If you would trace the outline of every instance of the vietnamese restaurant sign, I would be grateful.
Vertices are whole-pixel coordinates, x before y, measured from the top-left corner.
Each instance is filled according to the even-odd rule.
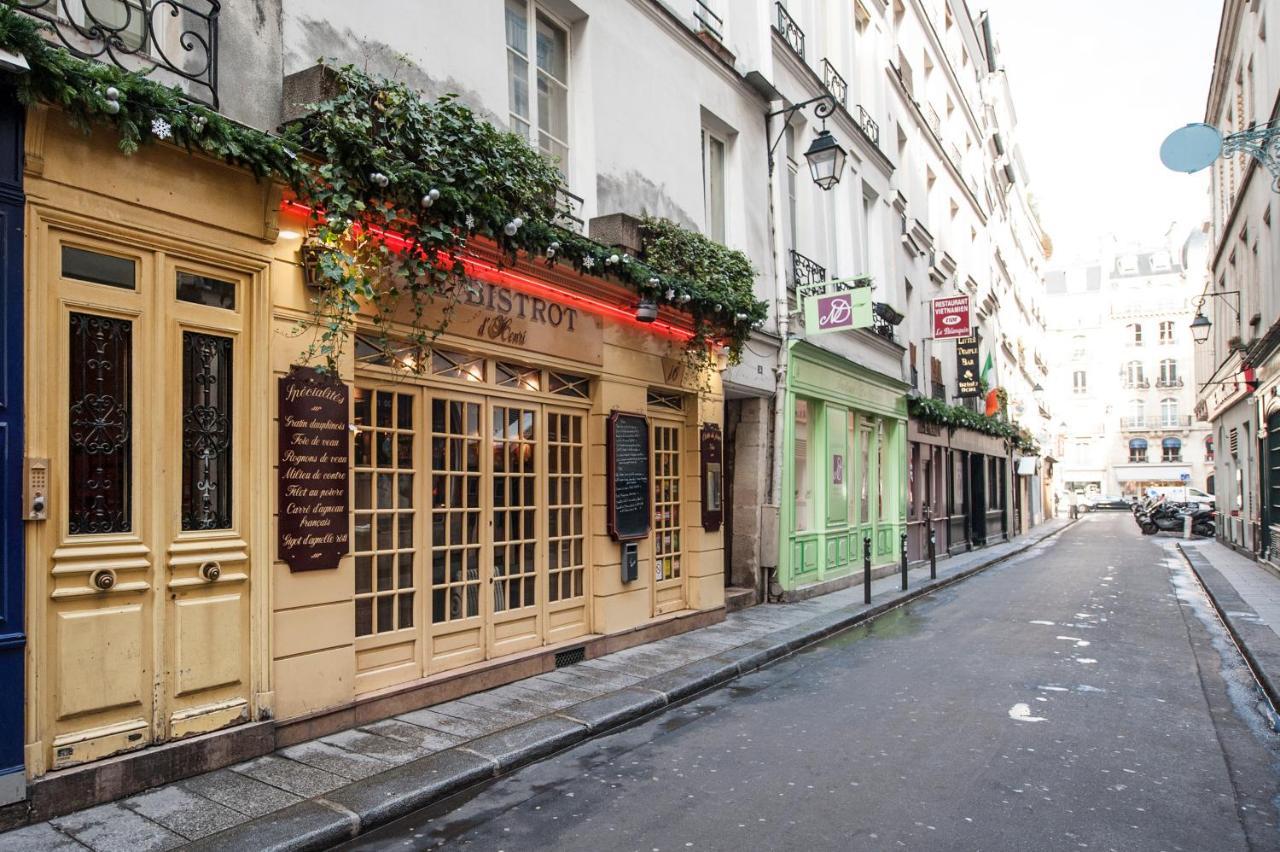
[[[936,298],[932,300],[933,316],[933,336],[935,340],[958,339],[969,338],[972,334],[970,303],[968,295],[960,295],[955,297]]]
[[[872,290],[869,277],[860,276],[853,278],[824,282],[801,288],[800,294],[804,300],[805,322],[807,334],[822,334],[872,326]]]

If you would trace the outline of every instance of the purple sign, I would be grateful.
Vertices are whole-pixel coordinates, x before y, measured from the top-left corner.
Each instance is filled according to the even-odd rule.
[[[872,325],[871,287],[859,287],[839,292],[809,296],[805,302],[805,323],[809,333],[818,334],[866,327]]]

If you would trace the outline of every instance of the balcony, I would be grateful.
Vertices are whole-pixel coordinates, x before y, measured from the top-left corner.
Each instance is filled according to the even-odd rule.
[[[585,221],[581,216],[584,200],[580,197],[570,192],[565,187],[561,186],[556,189],[555,201],[557,212],[554,223],[567,230],[580,234],[584,233]]]
[[[1149,381],[1144,379],[1139,380],[1125,380],[1123,383],[1123,387],[1127,389],[1148,389],[1152,386]]]
[[[107,62],[125,70],[153,78],[162,85],[177,86],[184,95],[218,108],[217,71],[219,0],[165,0],[148,4],[133,0],[104,3],[99,0],[12,0],[9,5],[46,23],[63,47],[78,58]]]
[[[825,282],[828,278],[825,268],[806,256],[792,250],[790,254],[792,273],[792,285],[796,288],[802,288]]]
[[[848,86],[846,81],[835,69],[828,59],[824,58],[822,61],[823,87],[837,100],[840,105],[847,107]]]
[[[1180,388],[1184,386],[1184,380],[1180,377],[1175,377],[1173,378],[1165,378],[1159,379],[1156,383],[1156,388]]]
[[[699,31],[709,34],[718,42],[723,42],[724,20],[717,14],[702,0],[694,0],[693,16],[698,25]]]
[[[940,138],[941,126],[940,118],[935,109],[931,104],[925,103],[921,108],[927,124],[935,136]]]
[[[805,35],[803,31],[789,14],[782,2],[776,2],[776,8],[777,18],[774,29],[801,59],[805,59]]]
[[[861,105],[855,105],[855,110],[851,112],[855,121],[862,132],[873,145],[879,148],[879,130],[878,125],[870,116]]]
[[[1189,429],[1192,422],[1192,417],[1188,415],[1163,417],[1145,417],[1127,416],[1121,418],[1121,431],[1154,431],[1180,429]]]

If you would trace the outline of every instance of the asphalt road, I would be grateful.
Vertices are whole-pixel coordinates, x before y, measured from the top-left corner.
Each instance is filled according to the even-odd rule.
[[[1028,850],[1280,850],[1276,808],[1280,751],[1264,701],[1170,537],[1141,537],[1129,514],[1093,514],[1024,555],[619,733],[596,739],[351,842],[343,849],[612,850]]]

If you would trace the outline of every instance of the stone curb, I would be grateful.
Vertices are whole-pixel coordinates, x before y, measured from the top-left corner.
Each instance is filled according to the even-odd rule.
[[[1248,662],[1255,676],[1273,707],[1280,707],[1280,638],[1239,595],[1235,588],[1208,559],[1194,548],[1185,548],[1179,543],[1177,547],[1201,583],[1220,617]]]
[[[326,849],[479,784],[604,733],[632,723],[723,684],[839,632],[871,620],[891,610],[1006,561],[1055,536],[1076,522],[1071,521],[1005,554],[935,580],[928,580],[907,592],[869,607],[860,605],[821,615],[798,625],[604,695],[353,782],[327,794],[254,819],[196,841],[184,848],[199,850],[247,849],[293,852]]]

